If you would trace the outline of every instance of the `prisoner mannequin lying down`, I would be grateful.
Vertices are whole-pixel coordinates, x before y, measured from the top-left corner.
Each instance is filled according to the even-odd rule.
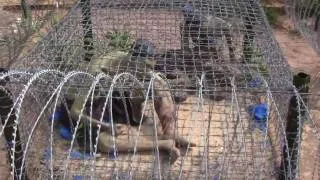
[[[134,133],[134,131],[138,132],[137,125],[142,124],[141,128],[140,140],[136,147],[136,151],[151,151],[155,149],[153,139],[147,139],[143,137],[143,131],[153,131],[155,130],[143,123],[146,118],[143,114],[142,109],[145,99],[145,92],[134,88],[128,90],[116,90],[112,92],[112,108],[110,108],[110,104],[105,107],[106,111],[101,115],[105,99],[95,98],[95,107],[92,108],[92,117],[90,117],[90,108],[86,110],[82,115],[81,111],[84,104],[91,105],[91,101],[86,101],[86,94],[84,93],[74,98],[74,101],[71,108],[71,116],[74,122],[81,116],[80,120],[89,128],[91,124],[94,131],[99,125],[102,129],[98,141],[98,149],[102,152],[108,152],[113,150],[114,144],[119,152],[125,152],[132,151],[135,147],[134,140],[137,133]],[[155,111],[158,118],[155,122],[159,121],[161,129],[164,132],[158,136],[158,140],[159,149],[168,152],[172,152],[171,162],[174,162],[180,155],[179,151],[177,147],[195,146],[195,144],[189,142],[175,133],[175,125],[177,120],[176,113],[176,108],[170,91],[167,83],[159,75],[155,75],[154,86],[155,91],[154,94],[155,97],[154,102]],[[152,60],[142,56],[137,56],[133,57],[124,52],[118,51],[114,51],[106,56],[92,60],[89,67],[88,71],[93,74],[102,73],[108,74],[112,77],[123,72],[132,72],[132,69],[135,69],[134,76],[140,78],[147,75],[153,68],[155,64]],[[94,114],[101,114],[97,117],[94,117]],[[92,142],[95,142],[94,132]],[[105,95],[109,92],[102,90]],[[100,121],[100,119],[108,119],[105,121]],[[135,136],[131,136],[132,132]],[[116,141],[112,141],[115,137]]]
[[[89,116],[91,104],[90,100],[86,103],[85,100],[85,96],[76,98],[71,109],[71,115],[73,119],[78,119],[84,103],[88,105],[85,112],[81,117],[81,121],[86,122],[87,128],[91,121],[91,124],[95,133],[99,125],[102,129],[98,139],[98,150],[101,152],[108,153],[114,150],[114,146],[118,152],[125,152],[132,151],[136,148],[137,151],[150,151],[154,150],[154,133],[157,132],[158,136],[158,149],[170,153],[171,163],[173,163],[180,155],[179,147],[195,146],[195,144],[189,142],[175,134],[175,124],[176,118],[175,113],[176,109],[169,91],[154,91],[155,98],[154,102],[155,112],[155,120],[151,119],[152,123],[160,123],[162,129],[154,129],[153,124],[147,124],[146,122],[148,118],[142,111],[144,102],[144,98],[132,98],[128,92],[119,92],[115,91],[112,96],[117,96],[112,99],[112,109],[110,112],[110,105],[106,105],[104,114],[102,114],[105,105],[106,97],[96,97],[92,106],[92,118]],[[166,85],[165,81],[157,74],[154,83],[155,89],[165,89]],[[142,119],[139,135],[138,137],[138,130],[140,123]],[[138,138],[137,144],[135,144],[135,139]],[[95,138],[94,136],[91,141],[94,142]],[[105,119],[105,121],[98,121],[101,119]],[[113,120],[109,120],[111,116]]]

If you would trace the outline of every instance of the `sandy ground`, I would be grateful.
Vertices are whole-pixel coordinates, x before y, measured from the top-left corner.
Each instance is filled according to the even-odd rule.
[[[294,72],[304,72],[310,74],[314,74],[320,71],[320,57],[312,48],[304,38],[298,34],[294,32],[292,22],[285,17],[281,17],[279,18],[281,26],[274,29],[274,34],[289,64]]]
[[[276,38],[278,41],[281,48],[291,67],[294,72],[304,72],[310,74],[314,74],[318,72],[319,72],[320,66],[320,58],[317,54],[302,37],[288,34],[288,32],[284,30],[277,30],[275,31],[274,31]]]

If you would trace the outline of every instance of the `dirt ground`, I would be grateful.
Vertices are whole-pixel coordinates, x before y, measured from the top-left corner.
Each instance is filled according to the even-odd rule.
[[[304,72],[310,74],[314,74],[319,72],[320,66],[320,57],[312,48],[304,38],[294,31],[293,26],[290,20],[286,17],[280,17],[279,19],[281,26],[274,29],[274,33],[277,40],[289,64],[294,72]]]
[[[309,74],[313,76],[311,84],[312,84],[310,91],[313,95],[309,98],[310,112],[313,122],[306,122],[303,128],[301,150],[301,157],[299,165],[300,167],[300,177],[297,179],[309,180],[318,179],[320,178],[319,159],[319,153],[320,149],[319,138],[315,135],[316,133],[314,126],[320,127],[320,98],[319,94],[320,86],[319,80],[320,66],[320,57],[304,39],[303,37],[297,34],[293,29],[292,24],[288,18],[284,17],[279,18],[281,26],[274,30],[275,36],[288,62],[292,69],[295,73],[302,72]]]
[[[274,30],[274,34],[284,54],[287,59],[289,64],[294,72],[304,72],[310,74],[315,74],[320,72],[320,56],[316,54],[310,45],[300,36],[295,33],[292,27],[292,23],[285,17],[280,17],[282,27],[278,27]],[[301,179],[317,179],[317,176],[314,176],[317,166],[313,163],[308,162],[314,162],[317,157],[317,149],[313,143],[318,140],[312,135],[313,133],[312,129],[310,125],[306,125],[304,134],[303,135],[303,139],[305,140],[302,145],[303,150],[302,153],[303,161],[301,165],[302,169],[302,174]],[[8,28],[2,28],[10,25],[18,16],[11,13],[5,12],[0,9],[0,41],[4,34],[8,33]],[[8,179],[9,174],[6,153],[6,149],[4,145],[2,138],[0,144],[0,180]],[[6,65],[6,62],[4,62],[3,53],[7,53],[5,49],[0,48],[0,66]],[[320,123],[320,116],[317,116],[317,109],[314,109],[313,112],[315,120]],[[316,86],[315,85],[311,92],[319,92],[320,86],[315,82]],[[320,107],[315,107],[318,108],[320,111]]]

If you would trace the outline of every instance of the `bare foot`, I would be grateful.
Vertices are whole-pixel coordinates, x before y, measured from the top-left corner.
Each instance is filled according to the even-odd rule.
[[[180,156],[180,150],[176,147],[175,146],[175,141],[171,139],[169,140],[165,140],[164,147],[164,151],[165,149],[168,153],[170,157],[170,164],[173,164]]]
[[[189,147],[195,147],[196,145],[196,144],[191,142],[187,140],[183,137],[178,135],[164,135],[163,138],[166,139],[171,139],[175,140],[175,143],[177,147],[188,147],[189,144]]]
[[[196,144],[191,142],[180,136],[176,136],[175,138],[176,146],[179,147],[188,147],[189,144],[189,147],[195,147],[196,145]]]
[[[172,150],[169,152],[170,158],[170,164],[174,164],[177,159],[181,156],[180,154],[180,150],[174,146],[170,149]]]

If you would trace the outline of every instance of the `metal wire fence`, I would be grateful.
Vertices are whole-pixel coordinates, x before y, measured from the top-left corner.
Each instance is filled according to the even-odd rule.
[[[297,28],[301,33],[309,42],[318,53],[320,53],[320,43],[319,45],[320,39],[320,1],[318,0],[286,0],[287,11],[288,13],[291,17]]]
[[[48,30],[52,28],[65,14],[70,7],[75,3],[75,0],[60,1],[52,0],[6,0],[2,0],[0,3],[1,20],[0,23],[0,66],[2,67],[9,68],[13,62],[17,61],[20,57],[26,54],[35,44],[39,39],[46,34]]]

